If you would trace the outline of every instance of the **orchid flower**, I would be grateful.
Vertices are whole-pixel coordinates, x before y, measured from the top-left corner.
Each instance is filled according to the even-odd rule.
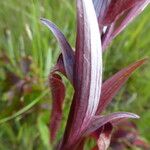
[[[136,16],[146,7],[149,2],[148,0],[132,0],[134,1],[127,0],[76,0],[77,8],[77,34],[75,52],[63,34],[55,24],[46,19],[41,19],[42,23],[50,29],[56,38],[61,48],[61,53],[56,64],[50,73],[49,79],[53,100],[50,126],[51,136],[51,140],[54,141],[62,119],[62,111],[65,95],[65,86],[60,74],[58,72],[62,73],[70,82],[74,89],[74,94],[64,134],[61,140],[57,145],[57,150],[82,150],[84,146],[84,142],[87,136],[89,136],[97,132],[99,133],[99,137],[97,140],[97,147],[100,150],[106,150],[109,145],[113,126],[117,125],[122,120],[129,118],[139,118],[139,116],[135,114],[127,112],[117,112],[102,116],[101,114],[112,100],[113,98],[134,71],[143,64],[145,63],[146,59],[140,60],[121,70],[111,77],[102,84],[102,53],[115,36],[119,34],[129,23]],[[104,32],[104,27],[107,30]]]

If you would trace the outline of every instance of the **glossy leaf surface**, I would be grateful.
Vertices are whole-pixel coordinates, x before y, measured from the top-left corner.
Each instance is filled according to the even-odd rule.
[[[75,58],[74,79],[74,83],[75,93],[68,122],[66,129],[64,140],[64,143],[71,143],[77,139],[78,139],[80,135],[82,130],[87,126],[93,116],[94,116],[98,106],[98,103],[100,95],[101,88],[102,72],[102,55],[100,37],[99,29],[97,20],[93,5],[91,0],[77,0],[77,38],[76,45]]]
[[[144,60],[140,60],[121,70],[111,77],[104,82],[102,86],[101,97],[100,96],[99,106],[97,110],[97,114],[100,114],[103,110],[104,112],[104,110],[112,100],[115,95],[117,94],[120,89],[124,84],[133,72],[142,65],[144,64],[147,59],[142,59]]]
[[[84,134],[89,134],[93,132],[101,127],[106,124],[109,123],[113,122],[117,120],[118,121],[120,119],[131,118],[135,119],[140,117],[139,116],[135,114],[126,112],[117,112],[119,113],[114,113],[104,116],[95,116],[91,122],[89,126],[86,130]]]
[[[56,134],[60,126],[60,125],[62,118],[62,109],[65,96],[65,87],[60,76],[57,74],[54,73],[50,75],[49,80],[51,89],[52,97],[52,109],[50,125],[51,141],[53,142],[56,136]]]
[[[58,41],[60,45],[62,54],[63,55],[63,59],[66,72],[67,75],[71,82],[73,81],[72,76],[73,78],[73,74],[74,58],[74,54],[72,49],[70,45],[63,34],[58,28],[55,24],[50,21],[46,19],[41,19],[42,23],[48,27],[53,33]]]

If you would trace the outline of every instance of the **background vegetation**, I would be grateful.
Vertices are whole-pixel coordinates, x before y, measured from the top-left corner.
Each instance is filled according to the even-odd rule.
[[[76,34],[76,22],[75,3],[70,0],[29,0],[25,1],[21,0],[1,0],[0,3],[1,8],[0,11],[0,150],[31,150],[36,149],[40,150],[47,149],[51,149],[49,142],[49,136],[48,127],[51,105],[51,99],[50,92],[48,88],[48,74],[51,68],[55,63],[59,53],[60,53],[59,48],[55,39],[49,31],[40,23],[39,19],[43,17],[47,18],[55,22],[63,32],[73,47],[74,47]],[[135,61],[144,57],[150,57],[150,24],[149,20],[150,16],[150,6],[115,40],[104,55],[104,79],[105,79],[122,68]],[[146,134],[150,132],[150,61],[146,65],[134,73],[127,83],[118,94],[109,108],[108,112],[117,111],[130,111],[136,113],[141,116],[140,120],[136,121],[137,126],[138,125],[141,136],[150,142],[150,134]],[[68,106],[72,97],[72,88],[68,82],[66,81],[67,90],[66,103],[64,107],[64,114],[62,126],[58,136],[58,140],[63,131],[68,111]]]

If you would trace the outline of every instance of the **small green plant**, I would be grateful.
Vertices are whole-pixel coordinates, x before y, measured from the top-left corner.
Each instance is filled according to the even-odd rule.
[[[113,127],[119,124],[123,120],[129,118],[139,118],[139,116],[135,114],[127,112],[119,112],[106,115],[100,115],[105,109],[122,86],[127,80],[132,73],[146,61],[146,59],[139,60],[118,72],[103,83],[102,80],[102,53],[117,35],[149,4],[150,0],[110,0],[77,0],[77,34],[75,52],[72,48],[62,33],[52,22],[45,19],[41,19],[42,23],[46,25],[53,33],[59,42],[61,49],[61,54],[58,59],[57,63],[51,72],[49,78],[50,85],[52,93],[53,102],[50,126],[51,136],[51,140],[54,141],[62,118],[62,106],[64,102],[65,94],[65,87],[59,72],[63,74],[70,82],[74,89],[74,94],[66,127],[64,134],[60,142],[55,147],[55,149],[64,150],[81,150],[84,148],[84,144],[87,137],[97,133],[97,145],[92,149],[106,150],[109,146]]]

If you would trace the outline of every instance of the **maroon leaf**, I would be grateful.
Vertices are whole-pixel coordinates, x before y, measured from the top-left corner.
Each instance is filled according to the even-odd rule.
[[[101,87],[102,67],[102,54],[99,30],[98,24],[96,16],[93,5],[91,0],[77,0],[77,10],[78,8],[77,18],[78,22],[77,27],[77,40],[76,45],[75,62],[74,79],[75,93],[72,104],[68,122],[67,125],[63,143],[62,145],[71,144],[77,139],[80,137],[80,134],[83,129],[87,126],[93,116],[94,116],[97,109],[98,103],[100,96]]]
[[[62,73],[65,77],[66,75],[63,59],[62,54],[60,54],[57,60],[57,62],[56,64],[51,71],[49,78],[50,86],[52,94],[52,108],[50,124],[51,141],[52,142],[54,141],[57,133],[60,126],[60,125],[62,118],[62,107],[64,102],[65,92],[65,88],[61,78],[58,74],[55,73],[58,72]]]
[[[124,30],[129,23],[132,22],[135,17],[139,15],[150,2],[150,0],[140,0],[136,1],[134,0],[130,2],[130,7],[125,7],[129,9],[123,9],[122,13],[119,15],[118,16],[114,15],[114,17],[111,17],[111,16],[108,11],[108,14],[106,18],[106,19],[108,21],[102,21],[107,23],[104,25],[109,24],[107,30],[107,31],[104,35],[102,41],[103,49],[104,51],[109,44],[120,32]],[[115,16],[116,20],[113,19]],[[116,12],[118,15],[118,10]],[[130,1],[128,0],[123,0],[126,1]],[[109,18],[110,16],[110,20],[108,19],[107,18]],[[133,1],[133,5],[132,3]],[[113,3],[112,5],[114,5]],[[112,9],[114,9],[113,7]]]
[[[134,7],[135,6],[139,4],[141,4],[147,0],[93,0],[93,2],[97,16],[99,21],[99,25],[102,27],[104,26],[108,26],[115,21],[118,17],[119,15],[120,17],[123,13],[124,12],[129,9]]]
[[[119,25],[116,26],[114,31],[112,35],[111,34],[112,38],[114,38],[129,24],[132,20],[133,22],[133,19],[141,13],[150,2],[150,0],[144,0],[137,5],[129,10],[125,15],[124,19],[120,19],[122,20]],[[118,23],[117,21],[116,24]]]
[[[51,137],[51,141],[53,142],[56,136],[56,134],[59,128],[61,120],[62,120],[62,108],[65,96],[65,88],[60,76],[57,74],[54,73],[50,75],[49,79],[52,95],[52,109],[51,118],[50,127]]]
[[[124,84],[133,72],[139,67],[143,64],[144,64],[147,59],[144,59],[140,60],[130,65],[130,66],[125,68],[118,72],[114,75],[108,79],[103,83],[102,88],[101,95],[98,108],[97,110],[97,114],[100,114],[108,105],[112,100],[113,98]]]
[[[126,112],[117,112],[119,113],[114,113],[104,116],[95,116],[91,122],[88,127],[88,128],[82,133],[86,135],[90,134],[101,127],[110,122],[110,123],[115,121],[119,119],[132,118],[136,119],[140,117],[139,116],[135,114]]]
[[[61,31],[50,21],[46,19],[41,19],[42,23],[48,27],[53,33],[57,39],[58,43],[59,42],[61,49],[63,57],[64,64],[66,73],[68,78],[69,78],[72,83],[73,79],[73,74],[74,58],[74,54],[72,49],[70,45]]]
[[[128,9],[133,7],[144,2],[146,0],[111,0],[110,4],[108,1],[107,3],[109,3],[108,7],[107,8],[106,10],[105,8],[105,14],[101,17],[103,18],[98,18],[100,19],[100,23],[104,25],[104,26],[109,25],[117,19],[119,15],[120,16],[124,11],[128,10]],[[107,1],[109,0],[105,0]]]

